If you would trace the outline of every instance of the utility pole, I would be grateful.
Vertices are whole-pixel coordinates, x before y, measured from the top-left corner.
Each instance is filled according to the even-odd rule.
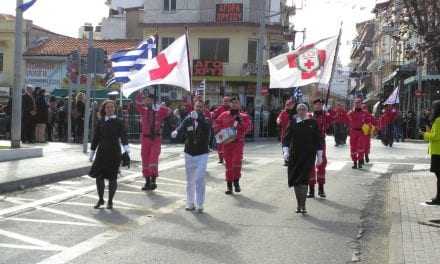
[[[11,148],[20,148],[21,138],[21,131],[22,109],[22,91],[23,85],[22,72],[23,34],[23,14],[22,10],[18,7],[23,4],[23,0],[17,0],[16,3],[15,35],[14,72],[15,70],[14,82],[14,86],[12,89],[12,109],[11,132]]]
[[[263,70],[263,64],[265,48],[265,42],[267,34],[266,29],[266,16],[265,11],[266,5],[264,0],[264,5],[262,8],[260,17],[259,38],[257,45],[257,71],[256,90],[254,111],[255,111],[254,118],[255,116],[254,125],[254,137],[258,139],[260,132],[260,116],[261,112],[260,111],[263,103],[261,93],[262,88]]]
[[[417,51],[419,52],[417,60],[417,77],[418,83],[416,95],[417,97],[417,106],[416,125],[416,129],[420,129],[421,109],[421,96],[423,95],[422,90],[422,74],[423,58],[421,48]],[[418,43],[421,44],[421,38],[422,37],[418,36]]]
[[[85,109],[84,123],[83,144],[83,153],[87,153],[89,137],[89,133],[90,113],[90,105],[91,91],[94,77],[94,73],[91,72],[93,71],[89,71],[88,75],[87,82]],[[90,54],[92,49],[93,49],[93,27],[92,25],[90,31],[89,29],[88,46],[88,56],[90,56],[93,54]],[[90,63],[91,59],[88,59],[88,63]],[[96,61],[95,64],[96,66]],[[88,68],[90,67],[89,65]]]

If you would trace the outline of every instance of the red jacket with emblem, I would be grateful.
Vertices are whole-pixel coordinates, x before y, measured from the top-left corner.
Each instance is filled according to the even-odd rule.
[[[216,133],[222,129],[233,127],[238,116],[239,121],[236,128],[237,130],[237,137],[236,142],[244,142],[244,137],[245,139],[246,134],[250,132],[252,127],[252,123],[251,120],[247,114],[243,112],[240,112],[239,115],[231,115],[231,111],[226,111],[221,114],[217,119],[215,119],[214,129],[215,133]]]

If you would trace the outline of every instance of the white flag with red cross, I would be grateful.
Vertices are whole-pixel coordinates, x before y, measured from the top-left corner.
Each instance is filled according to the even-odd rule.
[[[190,70],[188,54],[187,39],[185,34],[177,39],[169,46],[154,58],[147,61],[142,69],[128,76],[130,80],[122,86],[122,91],[124,96],[128,97],[134,92],[153,85],[164,84],[180,87],[190,92],[191,83],[190,80]]]
[[[271,59],[268,62],[270,74],[270,88],[288,88],[304,86],[313,83],[328,84],[330,80],[335,54],[337,47],[337,42],[338,36],[334,37],[323,39],[311,44],[302,46],[291,52],[285,53]]]

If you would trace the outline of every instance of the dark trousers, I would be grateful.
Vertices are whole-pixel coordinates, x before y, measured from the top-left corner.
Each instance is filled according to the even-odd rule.
[[[26,118],[23,118],[22,127],[22,141],[25,142],[32,142],[34,141],[35,129],[35,124],[32,119],[33,118],[28,117],[24,117]]]
[[[334,130],[335,144],[338,145],[346,144],[347,132],[346,126],[344,124],[340,123],[336,123],[334,126]]]

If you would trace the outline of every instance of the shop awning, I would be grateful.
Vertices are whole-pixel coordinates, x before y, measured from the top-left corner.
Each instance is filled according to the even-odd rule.
[[[256,83],[257,80],[256,76],[193,76],[192,79],[194,81],[201,81],[205,79],[206,81],[215,82],[224,82],[222,81],[231,82],[241,82]],[[263,83],[269,83],[269,78],[263,78]]]
[[[422,78],[422,82],[425,81],[440,81],[440,75],[423,75]],[[412,76],[404,80],[404,85],[408,85],[419,82],[417,76]]]
[[[96,99],[105,99],[109,98],[109,92],[112,92],[112,90],[103,89],[100,89],[92,91],[92,97],[94,97]],[[60,97],[62,98],[67,97],[68,93],[68,89],[54,89],[51,95],[56,97]],[[81,91],[84,93],[85,93],[85,91]]]
[[[382,83],[385,84],[394,79],[398,73],[398,70],[395,70],[394,72],[389,75],[384,79],[383,79]]]

